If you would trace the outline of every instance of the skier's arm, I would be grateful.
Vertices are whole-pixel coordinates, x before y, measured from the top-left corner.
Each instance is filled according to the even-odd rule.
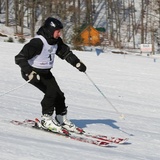
[[[43,43],[39,38],[35,38],[33,39],[28,43],[25,45],[24,46],[18,55],[15,56],[15,63],[19,65],[21,69],[24,73],[29,74],[32,72],[32,67],[29,65],[28,60],[35,56],[36,55],[40,54],[43,47]]]
[[[62,39],[60,37],[59,39],[58,48],[56,54],[62,59],[64,59],[73,66],[75,67],[80,71],[84,72],[86,71],[86,67],[75,54],[73,54],[72,50],[71,52],[69,46],[63,43]]]

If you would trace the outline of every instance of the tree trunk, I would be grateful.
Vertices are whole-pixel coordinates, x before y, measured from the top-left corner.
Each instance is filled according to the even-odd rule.
[[[9,26],[9,0],[6,0],[5,3],[5,8],[6,12],[5,19],[5,25],[8,26]]]
[[[18,22],[17,21],[18,17],[17,13],[18,9],[18,4],[17,0],[14,0],[14,4],[15,16],[15,32],[17,35],[18,31]]]
[[[141,9],[141,44],[145,43],[144,42],[144,20],[143,22],[144,16],[144,0],[141,0],[141,6],[142,4]]]

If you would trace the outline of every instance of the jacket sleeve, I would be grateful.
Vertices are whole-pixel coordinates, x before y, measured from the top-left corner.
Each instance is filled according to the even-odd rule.
[[[24,73],[29,74],[32,72],[32,67],[29,65],[28,60],[41,53],[41,51],[43,47],[43,42],[38,38],[33,38],[30,42],[25,45],[24,46],[21,51],[20,51],[18,55],[15,56],[15,63],[20,66],[21,69]]]
[[[80,62],[79,58],[74,54],[72,53],[74,52],[70,51],[70,49],[68,45],[64,44],[61,38],[59,38],[58,47],[56,54],[57,55],[62,59],[64,59],[73,66],[76,67],[76,64]]]

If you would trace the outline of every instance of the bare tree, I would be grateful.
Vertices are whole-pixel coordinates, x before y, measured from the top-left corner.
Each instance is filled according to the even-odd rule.
[[[113,4],[112,0],[108,0],[108,19],[110,20],[107,21],[109,25],[109,33],[108,31],[109,36],[109,40],[114,42],[114,28],[113,27],[114,23],[113,20],[114,22],[113,18],[114,20],[113,15],[114,13]]]
[[[17,23],[18,15],[18,0],[14,0],[14,5],[15,19],[15,33],[18,33],[18,21]]]
[[[141,0],[141,44],[145,43],[144,42],[144,11],[145,13],[144,6],[144,0]]]
[[[85,0],[86,10],[86,21],[88,24],[92,24],[92,1],[90,0]]]
[[[135,9],[135,0],[132,0],[132,7],[131,14],[132,22],[132,26],[133,40],[133,48],[135,48],[135,32],[136,26],[135,28],[136,24],[136,20]]]
[[[5,25],[8,26],[9,26],[9,0],[6,0],[5,3],[5,8],[6,12],[5,17]]]
[[[0,15],[2,12],[2,7],[1,9],[2,5],[2,0],[0,0]]]

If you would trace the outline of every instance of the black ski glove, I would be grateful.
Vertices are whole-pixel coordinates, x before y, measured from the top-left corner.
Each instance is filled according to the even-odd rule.
[[[34,71],[33,71],[28,75],[28,79],[29,79],[31,83],[35,83],[39,82],[40,78],[40,76]]]
[[[82,62],[78,62],[76,65],[76,68],[81,72],[85,72],[87,68],[86,67]]]

